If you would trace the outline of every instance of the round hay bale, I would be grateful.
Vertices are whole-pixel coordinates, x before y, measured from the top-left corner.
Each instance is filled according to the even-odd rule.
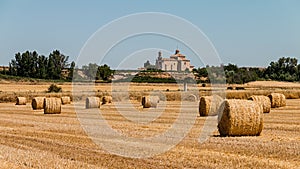
[[[212,95],[214,96],[203,96],[200,98],[199,107],[199,112],[200,116],[209,116],[217,115],[217,111],[224,99],[217,95]]]
[[[261,95],[254,95],[249,98],[247,99],[250,100],[257,102],[261,107],[262,105],[263,111],[263,113],[269,113],[271,109],[271,102],[269,98],[269,97]]]
[[[158,104],[160,101],[160,97],[158,96],[151,96],[153,99],[157,101]]]
[[[143,96],[142,98],[142,102],[143,108],[146,108],[155,107],[156,109],[157,105],[158,101],[159,103],[159,97],[157,96]]]
[[[61,97],[61,101],[63,105],[70,104],[71,102],[71,98],[68,96],[63,96],[65,97]]]
[[[87,97],[86,100],[86,109],[95,108],[100,108],[100,98],[98,97]]]
[[[45,97],[36,97],[32,99],[32,106],[33,110],[37,110],[45,108],[44,107],[44,101]]]
[[[282,107],[286,106],[286,98],[284,94],[281,94],[280,97],[281,100],[280,101],[281,108]]]
[[[112,103],[112,96],[105,96],[103,97],[102,98],[102,104]]]
[[[26,97],[17,97],[16,105],[26,105],[27,100]]]
[[[185,96],[183,100],[186,101],[195,102],[199,101],[198,100],[197,96],[193,94],[189,94],[188,96]]]
[[[271,102],[271,108],[274,108],[286,106],[286,99],[284,95],[280,93],[272,93],[269,95],[268,96]]]
[[[61,99],[59,98],[45,98],[44,101],[44,114],[60,114],[61,112]]]
[[[219,113],[218,120],[219,118],[218,126],[219,132],[221,136],[259,136],[263,128],[263,116],[262,107],[256,102],[248,100],[239,100],[233,99],[231,100],[225,100],[221,105],[219,109]]]

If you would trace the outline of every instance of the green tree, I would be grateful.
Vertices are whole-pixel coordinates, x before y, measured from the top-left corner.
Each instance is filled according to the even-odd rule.
[[[198,76],[201,77],[208,77],[208,73],[206,68],[198,68]]]
[[[9,62],[9,74],[13,76],[17,76],[17,65],[15,60],[11,60],[11,62]]]
[[[226,66],[224,66],[224,71],[227,72],[225,71],[230,71],[237,72],[238,70],[238,66],[230,63]]]
[[[15,58],[10,61],[9,64],[9,74],[15,76],[28,77],[46,79],[61,79],[62,77],[61,73],[63,69],[69,68],[68,59],[69,57],[62,54],[57,50],[55,50],[50,54],[48,58],[42,55],[41,56],[35,51],[31,52],[27,51],[21,54],[22,53],[17,53],[15,54]]]
[[[37,77],[37,69],[38,69],[37,65],[38,55],[36,51],[31,52],[27,51],[23,53],[22,54],[18,53],[15,54],[15,58],[14,60],[13,58],[9,64],[10,69],[9,71],[11,75],[26,77]]]
[[[271,62],[270,64],[267,68],[264,73],[264,77],[266,78],[270,78],[271,80],[290,81],[299,81],[299,67],[297,63],[299,61],[295,58],[285,57],[281,57],[277,62]]]
[[[54,62],[52,58],[52,56],[49,56],[47,64],[47,78],[50,79],[56,79],[54,78],[58,75],[56,75]]]
[[[42,55],[38,57],[37,66],[38,64],[37,75],[38,73],[38,78],[42,79],[46,79],[47,77],[47,69],[48,59],[43,55]]]
[[[22,56],[24,56],[24,54],[20,55],[22,54],[18,53],[15,55],[16,67],[16,75],[19,76],[23,76],[25,75],[24,71],[25,73],[25,66],[24,59],[22,59]]]
[[[60,53],[60,51],[56,50],[49,54],[48,72],[52,74],[48,75],[50,74],[47,75],[51,77],[51,79],[62,79],[62,75],[61,74],[62,70],[69,67],[68,60],[69,56],[66,56]]]
[[[109,66],[105,64],[103,65],[98,67],[96,79],[97,80],[103,79],[101,80],[105,81],[110,81],[113,76],[114,72],[114,70],[111,70]]]
[[[73,79],[73,77],[75,66],[75,62],[73,62],[75,61],[71,62],[69,70],[68,79],[71,80]]]
[[[88,67],[87,65],[82,66],[83,73],[91,80],[95,80],[97,75],[98,68],[99,66],[97,64],[93,63],[89,63]]]
[[[38,60],[39,56],[37,52],[35,51],[31,53],[30,52],[29,59],[29,77],[38,78]]]

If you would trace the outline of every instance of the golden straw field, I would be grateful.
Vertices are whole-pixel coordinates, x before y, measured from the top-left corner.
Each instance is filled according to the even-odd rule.
[[[225,137],[221,137],[217,129],[211,134],[205,142],[200,143],[198,139],[202,131],[205,121],[209,117],[199,117],[198,102],[182,101],[183,107],[178,99],[168,99],[174,96],[181,90],[182,86],[174,84],[129,84],[129,91],[139,96],[130,98],[131,107],[127,107],[124,100],[114,101],[110,104],[101,105],[100,111],[107,122],[113,129],[129,137],[152,137],[169,129],[176,120],[182,107],[182,113],[188,118],[191,114],[197,116],[195,122],[185,138],[167,152],[147,158],[131,158],[111,154],[102,147],[95,144],[82,128],[76,114],[75,110],[85,110],[85,96],[75,100],[70,104],[62,105],[61,114],[44,114],[43,110],[32,110],[30,99],[35,96],[50,96],[46,91],[50,84],[20,84],[4,83],[0,84],[1,97],[12,97],[12,99],[1,99],[0,108],[0,168],[124,168],[275,168],[297,169],[300,165],[300,85],[287,83],[286,85],[280,83],[273,86],[269,86],[262,82],[244,84],[245,90],[225,90],[228,98],[246,99],[253,94],[267,95],[274,91],[283,93],[287,96],[286,107],[272,108],[270,113],[263,113],[264,127],[260,136]],[[133,110],[141,113],[141,117],[147,116],[153,109],[143,109],[140,100],[142,95],[158,89],[167,99],[159,102],[157,110],[164,109],[159,117],[148,123],[135,123],[125,118],[117,111],[121,109],[129,113]],[[110,94],[114,92],[120,92],[118,88],[113,88],[108,84],[98,84],[93,91],[100,95]],[[72,96],[72,88],[71,83],[57,84],[62,87],[63,93],[52,96]],[[28,100],[26,105],[15,105],[13,98],[17,95],[24,95]],[[204,88],[199,86],[199,95],[211,95],[210,86]],[[87,91],[91,89],[86,87]]]

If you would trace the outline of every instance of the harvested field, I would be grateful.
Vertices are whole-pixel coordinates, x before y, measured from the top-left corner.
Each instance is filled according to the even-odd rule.
[[[102,148],[96,145],[86,134],[81,127],[74,110],[74,105],[63,105],[61,114],[50,114],[44,115],[42,110],[32,110],[30,105],[17,106],[13,103],[1,103],[0,106],[0,163],[2,168],[121,168],[277,168],[298,168],[300,164],[299,158],[300,154],[300,109],[299,99],[287,100],[287,106],[275,109],[271,109],[271,113],[267,114],[263,114],[264,118],[264,128],[260,136],[256,137],[220,137],[217,128],[213,134],[203,143],[199,144],[198,139],[204,124],[207,117],[198,117],[198,104],[191,102],[183,102],[186,106],[183,110],[183,114],[196,114],[197,117],[194,125],[186,137],[176,146],[169,151],[159,155],[149,158],[138,159],[118,156],[110,154]],[[133,108],[129,108],[122,102],[114,103],[101,106],[100,110],[103,116],[114,129],[128,136],[135,137],[146,137],[153,136],[169,129],[178,116],[180,103],[176,101],[168,101],[166,105],[166,110],[155,120],[149,123],[143,124],[139,124],[133,123],[118,113],[118,111],[136,109],[145,117],[150,109],[143,110],[139,101],[133,102]],[[80,109],[85,110],[85,104],[82,102],[76,105],[76,109]]]
[[[110,95],[114,96],[113,101],[129,100],[123,97],[128,93],[131,100],[141,100],[143,95],[147,95],[163,93],[168,101],[172,101],[187,100],[189,96],[198,94],[197,99],[201,96],[208,96],[214,94],[218,94],[218,92],[224,92],[226,86],[215,86],[213,89],[209,84],[203,87],[199,83],[197,86],[193,85],[189,85],[188,90],[189,94],[185,95],[181,98],[179,91],[183,91],[183,84],[151,84],[151,85],[144,83],[139,84],[133,83],[94,84],[93,85],[84,83],[75,84],[80,91],[75,91],[72,93],[72,83],[58,83],[57,86],[61,87],[64,93],[48,93],[46,92],[48,88],[52,83],[39,83],[19,82],[17,83],[8,82],[4,83],[0,83],[0,102],[16,102],[16,97],[25,97],[29,100],[31,100],[35,97],[60,97],[67,96],[72,97],[72,101],[81,100],[94,94],[99,97]],[[280,86],[275,84],[279,83],[279,82],[261,81],[263,82],[253,82],[243,85],[232,85],[235,87],[244,87],[246,90],[226,90],[226,98],[231,99],[247,99],[253,95],[268,95],[275,92],[284,94],[287,99],[296,99],[300,98],[300,85],[297,83],[280,82]],[[275,86],[271,87],[273,82]]]

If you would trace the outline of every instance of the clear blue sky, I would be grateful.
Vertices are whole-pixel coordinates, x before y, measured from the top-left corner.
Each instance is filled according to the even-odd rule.
[[[35,50],[40,54],[47,55],[55,49],[59,49],[63,53],[70,56],[70,60],[75,60],[83,46],[90,36],[100,28],[111,21],[123,16],[140,12],[162,12],[167,13],[181,17],[189,21],[201,29],[211,41],[216,48],[223,63],[234,63],[240,66],[267,66],[271,61],[283,56],[291,56],[300,59],[300,0],[294,0],[208,0],[180,1],[176,0],[152,1],[139,0],[85,1],[67,0],[63,1],[59,0],[44,1],[34,0],[1,0],[0,5],[0,65],[7,65],[16,52],[23,52],[27,50]],[[170,51],[175,50],[177,44],[171,43],[166,48]],[[156,56],[156,50],[153,57],[150,61],[153,62]],[[189,56],[190,52],[182,50],[181,51]],[[133,68],[137,65],[141,65],[144,63],[134,63]],[[197,62],[196,67],[201,66]],[[118,57],[127,57],[119,55]]]

